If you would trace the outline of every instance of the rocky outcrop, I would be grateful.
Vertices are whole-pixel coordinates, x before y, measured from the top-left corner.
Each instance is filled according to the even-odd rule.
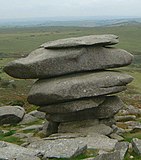
[[[29,103],[39,106],[38,111],[43,111],[46,115],[45,117],[48,121],[42,126],[31,126],[35,129],[34,127],[43,128],[43,133],[48,137],[43,140],[31,143],[28,147],[44,151],[43,159],[52,158],[71,158],[83,152],[86,148],[91,149],[99,149],[104,152],[110,151],[110,153],[102,154],[93,159],[102,160],[122,160],[128,148],[126,144],[115,144],[119,141],[116,139],[121,139],[118,134],[122,132],[118,127],[114,127],[114,116],[120,109],[124,107],[124,103],[114,94],[126,90],[127,85],[134,79],[130,76],[122,73],[118,71],[108,70],[107,69],[120,67],[129,65],[132,61],[132,55],[124,50],[107,47],[107,45],[113,45],[119,42],[116,35],[93,35],[82,37],[65,39],[48,42],[40,46],[40,48],[34,51],[28,56],[25,58],[11,62],[3,69],[11,76],[19,78],[34,78],[38,79],[33,85],[29,93],[28,98]],[[34,115],[42,116],[37,113],[30,113],[29,115],[33,117]],[[115,139],[109,138],[111,136]]]

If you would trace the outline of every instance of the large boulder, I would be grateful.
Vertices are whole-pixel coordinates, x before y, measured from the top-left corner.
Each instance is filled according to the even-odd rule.
[[[45,49],[41,48],[34,51],[28,56],[24,58],[11,62],[5,66],[4,71],[10,75],[17,78],[45,78],[62,75],[70,73],[86,71],[95,70],[99,70],[111,68],[120,67],[128,65],[132,62],[132,55],[126,51],[121,49],[110,48],[96,47],[89,47],[85,48],[76,48],[53,50]]]
[[[101,119],[110,118],[114,116],[124,105],[124,104],[118,97],[114,96],[109,96],[100,106],[84,110],[70,113],[56,114],[47,114],[46,117],[47,120],[55,122],[66,122],[77,121],[93,119]]]
[[[82,74],[64,76],[56,78],[46,79],[42,80],[38,80],[32,87],[29,93],[28,98],[29,103],[42,106],[44,105],[51,104],[68,101],[82,98],[111,94],[120,92],[126,89],[126,84],[130,83],[133,79],[131,76],[118,72],[110,71],[102,71],[104,72],[84,73],[80,73]]]
[[[41,45],[41,47],[52,49],[65,48],[73,47],[88,46],[95,46],[99,45],[102,46],[116,44],[120,41],[118,41],[118,36],[110,34],[106,34],[104,35],[93,35],[80,37],[72,38],[61,39],[53,41],[48,42]]]
[[[14,124],[18,123],[23,119],[25,112],[24,108],[23,108],[19,106],[2,106],[4,107],[0,107],[0,125],[7,124]]]

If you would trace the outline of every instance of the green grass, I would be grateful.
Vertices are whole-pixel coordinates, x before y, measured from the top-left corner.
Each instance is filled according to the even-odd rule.
[[[37,48],[43,43],[52,40],[60,39],[61,38],[74,37],[86,35],[97,34],[115,34],[119,36],[120,38],[120,44],[116,47],[120,47],[129,51],[137,52],[141,52],[141,44],[140,46],[141,38],[141,27],[140,25],[138,26],[130,26],[110,27],[97,27],[93,28],[93,27],[89,28],[85,27],[86,28],[80,27],[49,27],[19,28],[11,28],[4,29],[0,28],[0,53],[11,54],[23,54],[28,53]]]
[[[15,130],[11,130],[5,133],[1,133],[0,136],[0,140],[3,141],[11,143],[18,144],[19,145],[23,143],[23,142],[20,138],[16,137],[13,136],[14,133],[15,135],[16,131]]]
[[[123,136],[125,141],[131,142],[133,138],[136,138],[141,139],[141,132],[132,133],[128,132],[130,133],[125,133]]]

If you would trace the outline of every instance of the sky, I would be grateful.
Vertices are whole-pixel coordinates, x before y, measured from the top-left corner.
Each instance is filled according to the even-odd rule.
[[[141,0],[0,0],[0,19],[13,19],[18,18],[18,19],[22,18],[43,17],[69,17],[98,16],[109,16],[116,17],[118,16],[141,17]]]

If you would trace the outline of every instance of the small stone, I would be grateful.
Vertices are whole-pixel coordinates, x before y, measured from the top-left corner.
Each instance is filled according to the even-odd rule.
[[[44,125],[33,125],[20,129],[21,131],[32,130],[39,130],[37,131],[42,130],[43,126]]]
[[[0,125],[6,124],[10,125],[8,124],[14,124],[18,123],[22,120],[25,113],[25,112],[24,108],[23,108],[19,106],[2,106],[4,107],[0,107]]]
[[[25,114],[23,118],[23,120],[18,124],[27,124],[35,122],[38,120],[37,118],[29,114]]]
[[[0,148],[7,147],[7,144],[5,142],[1,141],[0,142]]]
[[[123,141],[124,139],[124,138],[115,133],[113,133],[109,135],[111,138],[116,139],[119,141]]]
[[[44,136],[50,136],[50,135],[58,132],[58,129],[59,123],[56,122],[46,121],[43,126],[43,128],[42,132]]]
[[[98,156],[95,158],[93,159],[96,160],[121,160],[120,156],[120,152],[118,151],[116,151],[114,152],[102,154]]]
[[[141,140],[137,138],[133,138],[131,144],[132,142],[132,146],[134,151],[135,152],[139,155],[141,155]]]
[[[119,122],[124,122],[134,120],[136,120],[136,116],[134,115],[127,115],[125,116],[115,116],[115,120]]]
[[[28,114],[35,117],[39,119],[45,119],[45,115],[47,115],[43,112],[41,112],[39,111],[35,110],[29,113]]]

